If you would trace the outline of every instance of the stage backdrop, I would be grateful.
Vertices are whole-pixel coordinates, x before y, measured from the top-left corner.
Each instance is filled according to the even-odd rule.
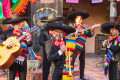
[[[29,24],[32,28],[35,24],[35,26],[38,26],[39,23],[37,23],[37,20],[43,16],[49,16],[47,15],[51,13],[54,14],[57,18],[59,16],[63,16],[63,0],[36,0],[36,4],[31,4],[30,2],[28,10],[29,13],[27,14],[31,17],[31,21],[29,21]],[[39,30],[37,33],[33,33],[33,37],[32,35],[33,39],[33,46],[34,44],[33,48],[35,52],[36,53],[40,53],[41,51],[40,52],[39,39]]]

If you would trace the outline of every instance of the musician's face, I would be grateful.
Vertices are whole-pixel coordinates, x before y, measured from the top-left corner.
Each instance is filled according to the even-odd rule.
[[[14,23],[11,25],[15,28],[13,29],[20,30],[20,24],[22,23]]]
[[[75,19],[76,24],[81,24],[82,22],[82,16],[77,16]]]
[[[64,37],[64,31],[60,30],[61,29],[57,29],[53,31],[55,31],[55,35],[54,33],[56,40],[58,40]]]
[[[110,30],[110,34],[113,35],[111,36],[118,35],[119,31],[117,29],[111,28]]]

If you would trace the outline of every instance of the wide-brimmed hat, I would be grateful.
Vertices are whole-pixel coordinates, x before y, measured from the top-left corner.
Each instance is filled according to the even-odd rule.
[[[20,15],[14,14],[13,14],[11,18],[8,18],[2,21],[3,24],[9,24],[16,23],[24,21],[27,21],[29,18],[30,20],[30,18],[26,16],[22,17],[18,16]]]
[[[59,23],[49,23],[47,24],[46,24],[45,28],[49,30],[53,30],[58,29],[62,30],[66,33],[71,33],[75,32],[75,28],[73,28],[70,26],[65,24]]]
[[[88,11],[84,10],[77,10],[71,13],[67,16],[67,19],[70,20],[74,21],[77,16],[82,16],[82,19],[85,19],[89,17],[89,15]]]
[[[116,24],[115,22],[108,22],[101,25],[101,32],[104,33],[109,34],[110,33],[110,29],[113,28],[114,28],[114,25],[115,27],[116,28],[115,29],[119,30],[120,33],[120,23],[118,23]],[[116,25],[115,24],[117,25],[115,26]]]
[[[55,17],[55,15],[53,14],[49,14],[48,16],[44,16],[40,18],[40,21],[43,22],[52,22],[57,21],[61,21],[65,20],[65,17]],[[45,20],[45,18],[46,18],[46,19]]]

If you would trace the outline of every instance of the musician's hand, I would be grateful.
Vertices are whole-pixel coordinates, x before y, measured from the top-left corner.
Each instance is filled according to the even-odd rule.
[[[70,59],[71,62],[73,60],[71,56]],[[67,61],[69,62],[69,58]]]
[[[80,35],[84,34],[84,32],[82,28],[77,28],[76,32],[79,33],[80,33]],[[79,34],[78,33],[78,35],[79,35]]]
[[[27,33],[26,36],[26,40],[31,40],[31,34]]]
[[[13,42],[11,41],[3,41],[2,45],[3,44],[9,46],[13,46]]]
[[[110,46],[110,44],[109,40],[104,40],[102,44],[103,46],[103,47],[107,45],[108,46]]]
[[[94,26],[93,24],[91,31],[93,31],[98,27],[102,25],[98,24],[95,24]]]
[[[63,52],[64,53],[67,49],[66,45],[62,45],[61,50],[60,48],[61,52]]]
[[[73,60],[71,56],[70,59],[71,62]]]

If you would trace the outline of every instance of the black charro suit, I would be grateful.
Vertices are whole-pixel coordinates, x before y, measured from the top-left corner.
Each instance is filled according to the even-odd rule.
[[[46,52],[45,48],[46,46],[45,45],[46,41],[47,41],[53,38],[54,37],[50,34],[49,33],[48,31],[50,31],[44,28],[40,30],[39,43],[43,48],[43,64],[42,71],[43,73],[42,80],[48,80],[49,71],[50,71],[51,62],[49,61],[48,61]]]
[[[79,64],[80,68],[79,66],[80,72],[80,78],[82,79],[84,76],[85,63],[85,44],[82,51],[81,50],[81,55],[79,56],[80,66]],[[92,37],[93,35],[94,34],[90,31],[87,33],[89,34],[83,35],[87,37]]]
[[[26,57],[23,63],[23,65],[19,65],[19,64],[14,62],[9,68],[9,75],[8,73],[9,80],[14,80],[14,79],[16,75],[17,70],[19,72],[19,76],[20,80],[26,80],[27,66],[27,61]],[[10,29],[5,31],[4,30],[3,34],[0,35],[0,42],[4,41],[8,38],[12,36],[17,36],[13,34],[12,31],[14,29]],[[32,41],[28,41],[30,42],[27,42],[27,47],[30,47],[32,45]]]
[[[80,51],[81,53],[81,55],[79,57],[80,64],[79,65],[80,75],[80,79],[84,79],[84,75],[85,63],[85,44],[81,52],[79,49],[78,52]],[[82,36],[88,37],[92,37],[94,34],[94,32],[93,32],[89,30],[88,29],[88,33],[86,33]],[[83,27],[84,30],[86,27]],[[75,61],[74,59],[73,64]],[[75,28],[77,28],[76,25]]]
[[[51,45],[51,42],[50,44],[48,40],[46,44],[46,45],[52,48],[48,49],[47,53],[49,50],[49,54],[48,59],[49,61],[53,61],[55,66],[54,72],[53,73],[52,80],[61,80],[62,78],[62,73],[64,65],[65,58],[65,54],[64,53],[61,55],[59,55],[58,51],[60,50],[60,46],[54,46],[53,42]],[[75,50],[72,56],[71,55],[72,59],[75,59],[77,56],[76,52],[77,54],[76,50],[77,52],[76,48]],[[48,48],[47,46],[46,48]]]
[[[116,61],[111,60],[109,66],[109,80],[120,80],[120,65],[119,67],[120,63],[120,45],[119,47],[120,39],[118,43],[116,46],[111,45],[110,48],[107,48],[105,53],[107,54],[108,50],[108,49],[112,51],[113,52],[113,56],[115,60]],[[110,43],[114,44],[114,41],[116,40],[114,40]]]

